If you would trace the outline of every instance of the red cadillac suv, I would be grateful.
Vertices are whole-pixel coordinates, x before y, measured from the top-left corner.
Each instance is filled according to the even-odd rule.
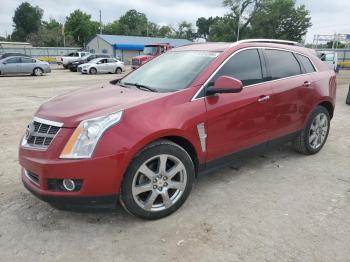
[[[26,188],[40,198],[55,205],[92,205],[115,204],[118,199],[125,209],[136,216],[148,219],[155,219],[169,215],[182,205],[190,193],[194,180],[198,174],[229,162],[239,156],[283,142],[291,141],[296,150],[306,155],[318,153],[326,142],[334,109],[336,90],[336,76],[312,51],[293,42],[273,40],[247,40],[234,43],[217,43],[195,44],[176,48],[158,57],[121,79],[92,88],[80,90],[51,99],[40,107],[28,127],[19,148],[19,159],[22,170],[22,180]]]

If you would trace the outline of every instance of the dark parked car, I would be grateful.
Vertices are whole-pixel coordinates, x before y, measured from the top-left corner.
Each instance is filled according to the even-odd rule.
[[[4,54],[0,54],[0,60],[4,59],[5,58],[12,56],[18,56],[27,57],[31,57],[31,56],[19,53],[2,53]]]
[[[295,150],[306,155],[317,154],[326,143],[334,110],[336,94],[336,74],[310,50],[295,43],[276,40],[247,40],[234,43],[210,43],[189,45],[175,48],[153,59],[121,79],[57,97],[43,104],[38,110],[28,127],[19,149],[19,162],[22,167],[22,179],[25,186],[34,194],[44,200],[62,205],[97,204],[115,203],[119,200],[123,207],[134,215],[148,219],[155,219],[169,215],[180,207],[189,195],[194,181],[198,174],[210,170],[214,167],[229,163],[236,157],[270,147],[280,142],[291,141]],[[241,200],[233,199],[232,205]]]
[[[79,60],[68,64],[67,67],[73,72],[77,72],[78,68],[79,65],[87,63],[94,59],[99,58],[111,58],[111,56],[106,54],[90,54],[83,57]]]

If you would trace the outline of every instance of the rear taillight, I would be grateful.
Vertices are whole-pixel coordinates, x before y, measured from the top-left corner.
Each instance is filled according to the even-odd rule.
[[[61,58],[61,61],[63,61],[63,58]]]

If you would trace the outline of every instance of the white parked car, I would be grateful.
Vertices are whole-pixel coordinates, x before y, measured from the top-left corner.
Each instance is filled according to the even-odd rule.
[[[78,66],[78,72],[80,72],[83,74],[88,74],[107,73],[115,73],[119,74],[125,71],[125,67],[124,62],[118,60],[114,58],[98,58],[93,60],[92,59],[89,63],[83,64]]]

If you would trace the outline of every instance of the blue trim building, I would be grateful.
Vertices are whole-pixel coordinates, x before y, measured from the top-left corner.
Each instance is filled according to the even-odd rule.
[[[191,43],[191,41],[184,39],[161,38],[151,37],[132,36],[116,35],[102,35],[98,34],[88,43],[86,47],[89,52],[96,53],[105,53],[118,57],[126,63],[130,63],[132,57],[136,56],[142,53],[144,46],[148,44],[163,43],[169,43],[171,46],[176,47]]]

